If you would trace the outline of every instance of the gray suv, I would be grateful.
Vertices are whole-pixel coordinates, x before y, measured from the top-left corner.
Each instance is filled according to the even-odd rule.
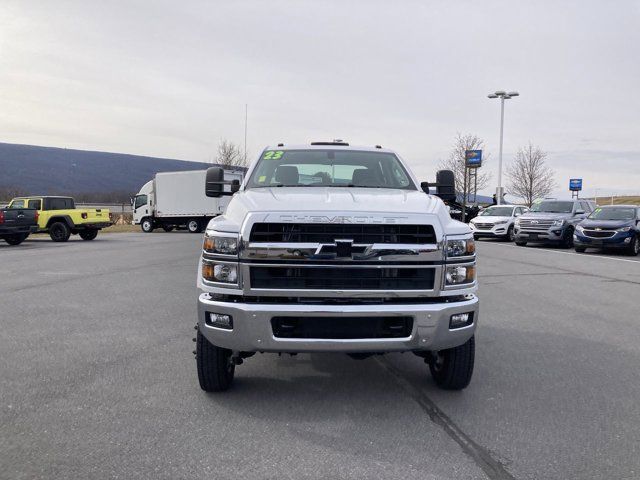
[[[515,244],[523,247],[529,242],[557,243],[566,248],[571,248],[573,244],[573,235],[576,225],[595,209],[595,202],[580,199],[566,200],[546,199],[534,203],[529,212],[515,219]]]

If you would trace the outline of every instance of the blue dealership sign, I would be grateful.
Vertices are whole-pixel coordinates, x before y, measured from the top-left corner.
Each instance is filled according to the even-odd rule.
[[[569,184],[569,190],[572,191],[581,191],[582,189],[582,180],[581,178],[579,179],[570,179]]]
[[[481,167],[482,161],[482,150],[465,150],[465,166],[471,168],[476,168]]]

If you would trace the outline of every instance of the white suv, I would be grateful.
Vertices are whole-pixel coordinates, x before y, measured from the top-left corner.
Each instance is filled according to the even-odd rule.
[[[515,240],[514,227],[514,223],[516,218],[529,210],[527,207],[514,205],[495,205],[487,208],[480,212],[478,216],[472,219],[469,224],[475,238],[485,237],[502,238],[511,241]]]

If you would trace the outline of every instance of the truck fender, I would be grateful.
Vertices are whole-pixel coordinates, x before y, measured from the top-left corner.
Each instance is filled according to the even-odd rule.
[[[75,225],[70,216],[66,215],[60,215],[50,218],[45,228],[49,228],[52,223],[59,221],[64,221],[72,230],[75,226]]]

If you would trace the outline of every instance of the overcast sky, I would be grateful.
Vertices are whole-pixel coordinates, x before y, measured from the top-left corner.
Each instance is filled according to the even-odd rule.
[[[487,99],[487,94],[499,89],[516,90],[522,95],[506,103],[504,161],[508,165],[518,147],[531,141],[549,153],[548,163],[557,171],[558,195],[566,195],[569,177],[584,177],[585,193],[640,193],[640,1],[513,2],[329,1],[63,1],[1,0],[0,5],[0,141],[137,154],[202,161],[213,161],[217,143],[222,137],[241,144],[244,140],[244,108],[248,104],[248,150],[255,156],[265,145],[342,138],[354,144],[381,144],[399,151],[422,179],[433,179],[439,160],[447,156],[457,132],[477,134],[485,140],[486,169],[493,172],[492,191],[497,179],[499,128],[499,101]]]

